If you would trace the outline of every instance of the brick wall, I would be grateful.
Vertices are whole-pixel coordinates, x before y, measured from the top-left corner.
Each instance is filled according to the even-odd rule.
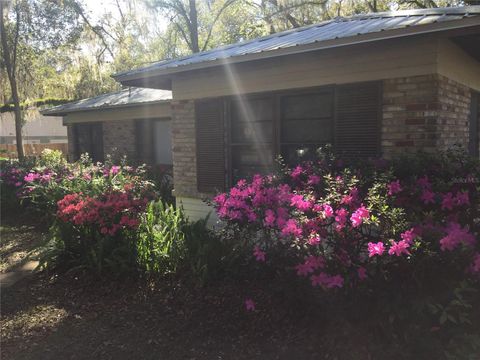
[[[387,157],[398,153],[413,152],[421,148],[427,151],[434,151],[436,146],[438,113],[438,87],[439,81],[437,75],[425,75],[412,77],[389,79],[383,81],[383,106],[382,110],[383,116],[381,134],[382,154]]]
[[[173,147],[172,151],[174,167],[173,169],[174,185],[174,196],[197,197],[201,197],[197,190],[196,157],[196,142],[195,119],[195,108],[193,99],[183,101],[171,101],[172,115],[172,143]]]
[[[67,125],[67,129],[68,147],[68,153],[67,157],[69,161],[71,161],[75,160],[75,145],[74,134],[73,125]]]
[[[461,145],[463,148],[468,149],[469,139],[469,124],[471,97],[471,91],[468,87],[458,83],[443,76],[439,76],[438,99],[439,106],[438,129],[438,138],[437,145],[439,149],[446,149],[455,145]]]
[[[457,144],[468,148],[468,131],[470,96],[470,90],[465,86],[443,76],[435,74],[428,75],[402,78],[388,79],[383,81],[383,92],[382,147],[383,155],[387,157],[396,154],[408,152],[414,152],[420,149],[431,152],[441,149],[446,149]]]
[[[135,161],[137,156],[136,152],[135,135],[135,124],[134,120],[123,120],[121,121],[111,121],[103,122],[103,132],[104,152],[105,158],[108,154],[112,156],[114,160],[117,160],[124,155],[126,155],[128,159]]]

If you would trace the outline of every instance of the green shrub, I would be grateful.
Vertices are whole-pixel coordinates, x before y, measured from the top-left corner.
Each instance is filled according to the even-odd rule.
[[[175,209],[173,205],[164,205],[161,200],[156,202],[151,202],[147,207],[145,213],[141,215],[141,220],[136,237],[137,261],[140,268],[148,273],[165,274],[175,272],[179,267],[184,256],[184,247],[185,237],[184,230],[186,222],[183,212],[179,209]]]

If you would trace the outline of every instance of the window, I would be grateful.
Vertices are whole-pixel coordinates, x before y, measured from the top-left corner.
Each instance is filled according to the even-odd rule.
[[[266,173],[273,167],[273,134],[274,114],[273,99],[269,97],[267,98],[255,98],[235,99],[230,102],[230,154],[232,174],[231,174],[233,182],[257,173]]]
[[[104,160],[103,141],[103,128],[101,123],[84,123],[80,124],[74,124],[73,126],[74,140],[74,155],[76,161],[83,153],[88,153],[92,159],[95,162]]]
[[[469,151],[470,155],[475,157],[479,157],[479,140],[480,136],[479,131],[480,131],[479,127],[480,119],[480,93],[473,91],[471,93],[470,122],[469,120]]]
[[[136,133],[135,137],[136,149],[137,154],[136,159],[139,163],[145,163],[153,165],[168,166],[172,165],[171,119],[138,119],[136,122]]]
[[[327,144],[331,144],[335,152],[347,158],[372,157],[378,156],[380,152],[381,82],[367,82],[293,91],[239,97],[206,99],[197,101],[195,110],[196,116],[197,187],[200,192],[212,193],[256,173],[267,173],[273,170],[275,157],[280,154],[289,165],[315,158],[317,149]]]
[[[280,153],[287,164],[293,164],[301,160],[309,159],[314,157],[317,149],[320,147],[333,142],[333,120],[334,116],[333,105],[333,91],[321,91],[323,92],[310,93],[280,97],[280,104],[281,110],[280,115],[281,119],[280,132]]]

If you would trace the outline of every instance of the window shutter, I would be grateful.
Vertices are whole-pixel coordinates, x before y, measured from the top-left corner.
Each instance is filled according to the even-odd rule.
[[[342,85],[337,87],[336,92],[336,99],[335,138],[334,140],[335,150],[338,155],[348,158],[355,158],[376,157],[380,155],[380,129],[381,107],[381,90],[380,83],[376,82],[372,83],[365,83]]]
[[[218,191],[224,191],[225,187],[225,154],[224,131],[224,105],[222,99],[213,99],[205,101],[199,101],[195,103],[196,125],[197,179],[197,187],[200,192],[211,193]]]
[[[480,94],[476,92],[472,91],[471,94],[470,120],[469,123],[469,151],[470,155],[475,157],[479,157],[479,133],[480,111]]]

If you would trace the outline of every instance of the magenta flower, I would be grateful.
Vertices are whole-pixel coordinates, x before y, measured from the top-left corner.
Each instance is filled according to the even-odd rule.
[[[383,254],[385,250],[384,244],[382,242],[374,243],[370,242],[369,241],[368,246],[369,257],[372,257],[376,255],[380,255],[379,256]]]
[[[352,215],[350,219],[353,227],[357,227],[361,225],[363,221],[364,220],[369,218],[370,214],[368,209],[367,209],[363,206],[362,206],[356,210]]]
[[[413,239],[415,238],[416,234],[415,235],[415,231],[412,227],[412,229],[406,231],[400,235],[403,242],[404,241],[410,245],[413,243]]]
[[[40,178],[40,175],[36,173],[29,173],[24,177],[24,181],[29,183],[34,181]]]
[[[286,223],[282,230],[282,234],[288,236],[288,235],[292,235],[297,237],[301,236],[302,232],[302,229],[298,226],[297,222],[293,219],[289,219]]]
[[[443,209],[441,210],[452,210],[454,205],[454,199],[451,191],[443,196],[442,204],[441,208]]]
[[[396,180],[387,185],[388,191],[388,195],[392,196],[393,195],[402,191],[402,188],[399,180]]]
[[[110,170],[110,174],[113,175],[118,174],[120,170],[120,167],[118,166],[114,166],[116,165],[112,166]]]
[[[324,204],[323,207],[323,214],[325,218],[331,218],[333,216],[334,212],[332,208],[329,204]]]
[[[417,180],[417,184],[423,189],[428,188],[431,186],[428,176],[425,175],[424,177],[420,178]]]
[[[269,227],[273,227],[275,224],[276,217],[274,211],[270,209],[267,209],[265,212],[265,217],[264,224]]]
[[[362,280],[368,279],[367,278],[367,272],[365,268],[363,267],[359,267],[357,270],[357,274],[359,279]]]
[[[319,244],[320,244],[321,240],[320,236],[318,234],[314,233],[311,233],[313,234],[309,237],[308,242],[309,245],[315,246]]]
[[[466,228],[462,228],[461,225],[455,222],[450,222],[445,230],[447,234],[440,240],[440,247],[442,251],[448,250],[451,251],[458,247],[461,243],[472,246],[477,242],[474,235],[470,234]]]
[[[303,196],[301,195],[293,195],[291,199],[291,205],[296,207],[299,210],[303,212],[307,211],[312,208],[312,203],[309,201],[305,200]]]
[[[468,192],[458,192],[455,197],[454,200],[455,204],[459,206],[466,205],[470,205],[469,194]]]
[[[388,252],[388,254],[394,256],[392,255],[400,256],[404,254],[410,255],[408,248],[410,247],[409,243],[403,240],[399,241],[398,243],[393,240],[391,240],[391,246]]]
[[[245,301],[245,306],[247,311],[255,311],[255,303],[252,299],[248,298]]]
[[[424,189],[421,196],[421,200],[422,200],[424,204],[435,203],[435,194],[431,191],[427,189]]]
[[[308,179],[308,185],[316,185],[320,183],[321,179],[321,177],[317,175],[310,175]]]
[[[255,246],[253,253],[253,254],[257,261],[260,261],[265,262],[265,257],[266,253],[265,252],[261,250],[259,246]]]

